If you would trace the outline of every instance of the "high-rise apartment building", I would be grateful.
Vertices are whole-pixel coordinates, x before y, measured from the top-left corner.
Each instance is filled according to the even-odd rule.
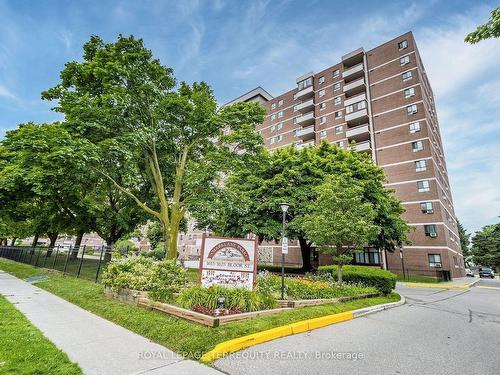
[[[383,167],[388,181],[387,188],[393,189],[407,211],[403,217],[416,229],[409,234],[412,244],[392,253],[366,247],[365,252],[356,254],[354,260],[356,264],[381,265],[400,274],[403,266],[411,273],[433,276],[444,271],[454,277],[464,276],[464,263],[461,251],[456,221],[433,94],[412,33],[409,32],[368,51],[360,48],[343,56],[340,62],[317,73],[310,72],[296,79],[296,88],[274,97],[260,87],[232,101],[258,101],[267,109],[265,121],[256,129],[264,138],[266,148],[274,149],[293,145],[298,148],[313,146],[326,140],[345,148],[355,140],[357,151],[369,153],[376,164]],[[300,250],[291,246],[287,263],[300,262]],[[268,244],[273,259],[279,260],[279,245]],[[319,263],[328,261],[320,255]]]

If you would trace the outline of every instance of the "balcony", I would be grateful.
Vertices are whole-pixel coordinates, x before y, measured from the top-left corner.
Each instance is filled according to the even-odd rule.
[[[304,127],[305,126],[311,125],[315,123],[314,111],[312,111],[299,117],[297,119],[296,123]]]
[[[297,111],[298,111],[304,114],[305,113],[312,111],[314,108],[314,101],[311,97],[311,99],[301,103],[296,106]]]
[[[343,56],[342,57],[342,62],[344,65],[344,67],[349,68],[354,66],[362,62],[364,57],[364,52],[363,48],[360,48],[350,53]]]
[[[299,91],[295,94],[295,98],[298,100],[305,100],[310,98],[314,96],[314,93],[313,86],[311,85]]]
[[[371,152],[371,145],[370,141],[364,141],[366,142],[361,142],[356,144],[356,151],[361,152]]]
[[[370,136],[369,126],[368,124],[364,124],[348,129],[346,132],[346,138],[347,136],[349,142],[353,140],[357,142],[361,142],[364,141],[369,140]]]
[[[301,149],[308,147],[312,147],[316,144],[314,144],[314,140],[311,140],[311,141],[300,143],[299,143],[295,145],[296,149],[300,150]]]
[[[344,78],[345,82],[347,82],[360,78],[364,76],[364,65],[365,64],[361,63],[359,64],[354,66],[346,70],[342,73],[342,77]]]
[[[315,136],[314,125],[304,128],[298,130],[296,134],[298,138],[302,139],[304,141],[312,139],[314,139]]]
[[[368,112],[366,108],[359,110],[345,115],[345,120],[348,125],[352,127],[352,126],[356,126],[367,122],[368,120]]]
[[[362,78],[361,78],[344,85],[343,90],[346,96],[352,96],[360,93],[365,92],[366,88],[364,77]]]

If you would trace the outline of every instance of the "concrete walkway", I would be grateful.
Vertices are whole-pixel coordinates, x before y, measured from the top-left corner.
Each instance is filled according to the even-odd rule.
[[[154,375],[166,374],[179,375],[213,375],[222,373],[195,361],[185,359],[168,349],[109,321],[99,317],[29,283],[21,280],[0,270],[0,292],[37,327],[43,332],[46,337],[67,354],[72,361],[76,362],[87,375],[141,374]]]

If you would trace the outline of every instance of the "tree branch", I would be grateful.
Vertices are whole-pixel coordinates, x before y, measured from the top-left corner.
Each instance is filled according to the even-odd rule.
[[[113,178],[104,172],[98,169],[96,169],[97,171],[108,179],[121,191],[133,199],[137,204],[137,205],[145,211],[161,220],[161,214],[147,206],[146,203],[141,202],[138,197],[133,194],[132,192],[118,184]]]

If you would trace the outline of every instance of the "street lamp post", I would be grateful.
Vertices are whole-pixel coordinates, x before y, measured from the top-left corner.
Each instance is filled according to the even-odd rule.
[[[406,280],[404,265],[403,251],[403,247],[401,245],[400,247],[400,255],[402,267],[403,276],[403,280]]]
[[[285,285],[284,280],[285,258],[285,245],[287,248],[288,244],[287,239],[286,240],[285,234],[286,216],[288,209],[290,205],[287,203],[280,203],[280,206],[282,210],[282,244],[282,249],[281,270],[281,276],[282,280],[281,287],[281,298],[283,301],[284,297],[284,293]]]

